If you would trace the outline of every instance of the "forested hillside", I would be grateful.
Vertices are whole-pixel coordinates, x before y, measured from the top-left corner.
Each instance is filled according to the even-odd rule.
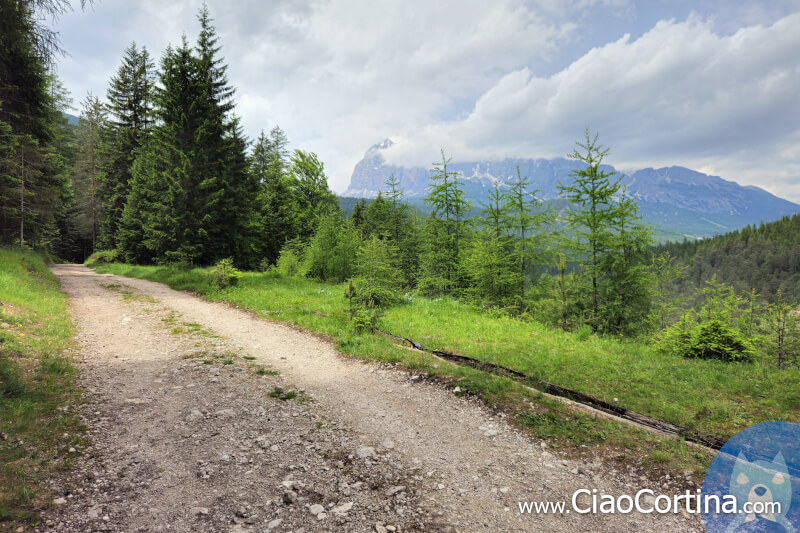
[[[741,292],[755,291],[768,301],[775,301],[779,290],[785,300],[796,302],[800,296],[800,215],[794,215],[777,221],[757,226],[749,226],[737,231],[707,239],[664,244],[656,248],[657,253],[667,252],[685,266],[685,278],[678,281],[679,291],[685,294],[691,292],[716,276],[719,281],[729,284]]]

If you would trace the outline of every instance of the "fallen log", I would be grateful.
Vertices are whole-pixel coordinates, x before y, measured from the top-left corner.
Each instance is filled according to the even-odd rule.
[[[628,421],[640,426],[678,437],[690,442],[718,451],[725,444],[726,440],[714,435],[691,432],[685,427],[640,413],[575,390],[569,389],[541,379],[531,377],[521,372],[493,363],[482,361],[466,356],[442,350],[434,350],[425,348],[414,340],[389,333],[373,327],[372,331],[396,342],[454,363],[503,376],[522,382],[538,390],[554,396],[567,399],[577,403]]]

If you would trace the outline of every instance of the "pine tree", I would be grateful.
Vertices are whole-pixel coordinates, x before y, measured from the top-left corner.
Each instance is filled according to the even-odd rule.
[[[517,292],[518,305],[521,311],[525,296],[527,283],[532,268],[546,264],[550,238],[549,229],[552,217],[551,213],[545,209],[543,200],[537,196],[540,190],[530,190],[530,183],[528,177],[522,175],[519,167],[516,167],[516,179],[510,181],[503,212],[510,234],[514,237],[513,253],[517,267],[517,271],[519,286]]]
[[[141,174],[133,176],[128,203],[138,203],[141,231],[135,227],[137,215],[127,204],[123,214],[125,221],[125,255],[149,256],[151,261],[183,261],[199,264],[211,264],[238,253],[237,264],[251,265],[258,260],[254,255],[254,202],[259,182],[248,169],[246,156],[247,144],[236,119],[231,113],[233,89],[227,84],[226,67],[218,57],[217,38],[206,7],[199,12],[201,30],[196,47],[192,50],[184,37],[181,47],[167,50],[162,60],[159,86],[155,96],[157,123],[153,130],[151,146],[138,156],[147,159],[134,167]],[[160,192],[160,202],[151,202],[149,188]]]
[[[325,281],[341,282],[351,277],[354,273],[356,260],[361,241],[358,232],[353,226],[350,220],[345,221],[338,211],[329,211],[320,215],[318,228],[310,243],[307,256],[308,275]]]
[[[155,68],[146,48],[139,49],[134,41],[125,51],[122,62],[110,83],[107,97],[108,101],[110,134],[103,148],[105,155],[104,179],[103,186],[104,214],[101,224],[101,247],[110,249],[117,247],[119,226],[126,199],[130,191],[131,171],[138,150],[144,143],[151,130],[153,119],[153,99]]]
[[[421,271],[418,287],[423,294],[438,296],[445,294],[451,294],[464,287],[464,275],[461,260],[469,234],[470,222],[465,218],[471,206],[464,196],[463,183],[456,172],[449,171],[447,166],[451,159],[446,158],[442,149],[442,161],[435,164],[430,178],[432,183],[425,201],[432,208],[423,231],[423,244],[420,262]]]
[[[250,163],[250,171],[257,181],[259,188],[257,204],[259,212],[260,224],[259,232],[260,254],[268,264],[276,264],[281,250],[287,242],[296,236],[296,228],[294,213],[296,203],[288,174],[288,140],[283,130],[276,126],[267,135],[262,131],[253,148]]]
[[[500,190],[499,184],[495,183],[488,196],[489,203],[483,205],[480,231],[474,237],[465,258],[465,267],[470,279],[468,291],[476,301],[497,308],[508,308],[513,301],[519,282],[520,273],[516,270],[513,241],[509,234],[508,217],[508,209],[506,193]]]
[[[361,325],[369,324],[374,325],[382,310],[400,301],[399,293],[401,277],[396,265],[397,250],[393,246],[390,239],[381,239],[374,235],[364,241],[359,250],[355,272],[356,276],[350,281],[350,289],[347,295],[350,301],[350,313],[351,319],[356,318]]]
[[[401,277],[403,287],[410,289],[416,286],[419,267],[419,224],[417,215],[403,199],[403,191],[400,187],[400,180],[391,174],[386,183],[385,197],[389,206],[389,227],[388,232],[393,246],[397,253],[396,264]]]
[[[101,145],[106,131],[106,114],[102,104],[98,98],[88,94],[82,104],[82,111],[78,123],[76,140],[78,149],[77,159],[73,171],[73,183],[78,199],[78,225],[86,237],[90,239],[92,253],[96,250],[97,240],[102,208],[101,185],[103,178],[103,158]]]
[[[605,274],[604,270],[607,254],[612,253],[612,232],[611,228],[616,212],[614,198],[621,186],[616,174],[601,168],[602,162],[610,150],[599,144],[597,135],[592,137],[587,127],[584,142],[575,143],[582,151],[575,149],[568,157],[585,163],[586,167],[572,172],[573,182],[568,185],[559,184],[559,190],[572,204],[566,215],[566,219],[574,235],[573,242],[576,253],[581,258],[590,283],[589,292],[591,304],[588,322],[595,330],[601,328],[601,285]]]
[[[652,235],[650,229],[642,224],[637,204],[623,189],[620,198],[614,202],[614,209],[611,222],[612,235],[608,244],[608,250],[603,259],[603,269],[606,278],[603,288],[603,306],[600,314],[603,324],[603,329],[608,332],[631,334],[638,333],[646,326],[650,313],[652,296],[651,291],[653,281],[645,261],[652,245]]]

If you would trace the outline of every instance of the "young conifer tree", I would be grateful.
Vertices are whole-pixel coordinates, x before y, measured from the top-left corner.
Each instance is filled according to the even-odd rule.
[[[520,312],[524,305],[525,295],[532,269],[547,263],[550,250],[552,213],[546,209],[543,201],[537,194],[541,192],[538,188],[531,190],[531,184],[528,177],[522,175],[519,167],[516,167],[516,178],[509,182],[509,189],[505,196],[504,216],[509,230],[509,234],[513,237],[513,255],[517,267],[518,287],[516,296]]]
[[[578,147],[568,156],[585,164],[583,168],[572,172],[572,182],[567,185],[559,184],[559,189],[562,195],[572,203],[571,208],[566,213],[566,220],[573,235],[573,246],[576,254],[582,262],[589,281],[590,315],[586,321],[597,331],[601,326],[601,294],[606,271],[608,255],[614,253],[612,225],[617,214],[614,198],[621,186],[617,174],[600,167],[609,150],[600,144],[597,135],[592,136],[587,127],[584,141],[576,143]]]
[[[471,223],[466,217],[471,206],[470,202],[465,198],[463,184],[457,172],[453,172],[448,169],[449,160],[441,150],[442,161],[433,165],[429,193],[425,200],[431,210],[423,230],[418,289],[424,294],[436,296],[447,294],[455,294],[465,286],[465,274],[462,263],[462,255],[469,238]]]

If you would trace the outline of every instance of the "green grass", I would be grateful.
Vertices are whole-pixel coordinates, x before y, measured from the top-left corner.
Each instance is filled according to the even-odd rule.
[[[800,421],[800,373],[797,369],[781,370],[758,364],[732,364],[708,360],[687,359],[659,353],[650,346],[622,338],[608,338],[564,332],[540,324],[502,316],[493,316],[452,299],[433,300],[415,297],[411,303],[392,308],[379,320],[379,327],[396,335],[411,338],[428,348],[447,350],[508,367],[535,378],[543,379],[697,431],[711,433],[726,438],[754,423],[770,420]],[[170,274],[169,268],[104,265],[97,270],[167,282],[174,287],[194,290],[212,299],[224,299],[253,310],[268,318],[292,323],[333,337],[348,351],[356,353],[368,352],[378,340],[354,334],[347,315],[344,286],[321,283],[301,278],[288,278],[274,272],[245,274],[236,286],[220,291],[207,285],[202,269]]]
[[[701,473],[708,466],[709,456],[682,444],[676,439],[663,439],[623,425],[577,413],[510,379],[445,362],[426,354],[404,348],[380,336],[354,333],[347,311],[344,285],[322,283],[302,278],[285,277],[275,272],[245,273],[235,286],[220,290],[208,285],[204,269],[181,271],[171,268],[110,264],[95,266],[97,271],[164,282],[175,288],[193,291],[211,300],[225,300],[251,310],[268,319],[290,323],[332,337],[341,352],[354,356],[403,366],[424,373],[480,397],[491,407],[501,408],[515,415],[518,422],[540,437],[549,439],[553,447],[567,446],[589,454],[601,446],[614,458],[624,462],[649,465],[659,471],[680,472],[689,468]],[[574,334],[567,334],[535,324],[490,316],[452,300],[433,301],[415,297],[412,303],[391,309],[381,320],[380,326],[399,335],[409,336],[429,347],[445,348],[526,371],[554,382],[612,399],[631,399],[636,389],[646,391],[637,405],[625,405],[645,411],[648,404],[655,406],[646,383],[652,383],[671,403],[671,409],[659,411],[673,413],[673,420],[687,420],[683,409],[693,412],[698,408],[680,397],[687,387],[653,370],[645,372],[646,360],[636,364],[642,378],[651,380],[633,385],[624,367],[631,360],[651,353],[648,347],[589,336],[583,342]],[[691,368],[714,367],[698,361],[676,361],[688,373]],[[718,375],[727,369],[723,365],[715,368]]]
[[[74,456],[84,446],[83,429],[73,411],[63,410],[68,406],[74,406],[79,399],[75,379],[75,371],[66,352],[70,345],[74,330],[67,313],[66,298],[60,291],[58,282],[46,266],[44,258],[32,252],[0,248],[0,435],[0,531],[5,527],[12,528],[19,524],[37,521],[36,509],[41,506],[44,492],[42,481],[53,469],[69,465]],[[77,452],[68,452],[72,446]]]

